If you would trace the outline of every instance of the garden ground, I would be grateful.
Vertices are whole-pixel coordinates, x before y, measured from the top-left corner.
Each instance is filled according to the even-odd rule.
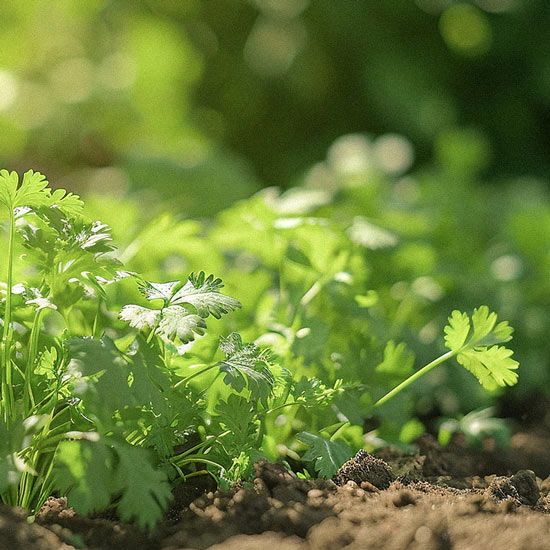
[[[418,454],[404,456],[390,447],[381,451],[376,459],[364,453],[343,467],[336,479],[340,486],[331,481],[298,479],[279,464],[256,463],[253,484],[226,491],[213,491],[206,479],[192,487],[182,486],[167,517],[154,536],[149,537],[138,530],[106,516],[91,518],[76,515],[66,504],[65,499],[49,499],[34,524],[27,524],[23,510],[0,507],[0,548],[16,550],[125,549],[161,550],[207,549],[250,550],[271,547],[280,550],[320,550],[384,548],[389,550],[414,549],[461,549],[496,548],[542,550],[550,546],[550,440],[549,433],[534,429],[514,435],[510,450],[475,452],[456,442],[444,448],[428,435],[418,439]]]

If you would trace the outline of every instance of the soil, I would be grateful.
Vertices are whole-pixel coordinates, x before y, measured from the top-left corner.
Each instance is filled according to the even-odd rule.
[[[180,486],[176,492],[174,504],[155,534],[149,535],[109,517],[87,517],[76,515],[63,498],[51,498],[39,513],[35,523],[28,524],[24,510],[0,506],[0,550],[69,550],[76,548],[107,550],[188,550],[192,549],[231,550],[253,550],[271,547],[275,550],[400,549],[434,550],[499,548],[533,550],[550,548],[550,439],[547,434],[535,432],[513,436],[511,451],[504,452],[489,448],[482,452],[470,451],[458,440],[443,449],[430,435],[417,440],[418,453],[405,456],[393,448],[385,448],[375,458],[362,450],[344,465],[332,480],[300,480],[280,465],[262,461],[256,463],[254,482],[224,491],[215,491],[207,479],[192,486]]]

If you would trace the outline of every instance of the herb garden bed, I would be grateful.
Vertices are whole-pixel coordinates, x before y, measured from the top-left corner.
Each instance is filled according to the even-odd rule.
[[[68,550],[72,548],[108,549],[158,549],[169,550],[213,548],[243,550],[271,547],[283,550],[329,550],[342,548],[427,549],[460,548],[546,548],[550,535],[550,476],[550,457],[546,451],[550,445],[548,434],[526,432],[515,435],[508,452],[474,452],[456,443],[443,448],[428,435],[418,439],[418,454],[405,456],[388,447],[379,453],[384,462],[368,455],[354,459],[335,476],[340,486],[331,481],[298,479],[281,465],[263,461],[255,464],[254,482],[223,491],[214,491],[206,477],[180,487],[167,517],[153,536],[103,515],[95,518],[78,515],[67,507],[65,499],[49,499],[32,525],[27,524],[23,511],[1,507],[0,547],[16,550]],[[538,465],[537,476],[527,469],[532,461]]]
[[[126,254],[115,251],[108,225],[87,220],[81,199],[61,189],[52,190],[42,174],[0,171],[0,203],[7,207],[6,283],[0,286],[2,337],[0,351],[0,548],[43,549],[63,548],[122,549],[260,548],[269,543],[279,548],[442,548],[508,544],[548,547],[550,473],[547,401],[533,377],[521,394],[503,393],[517,383],[519,362],[512,358],[512,327],[484,305],[464,314],[450,300],[446,326],[439,310],[431,312],[398,281],[388,289],[384,274],[389,256],[374,257],[373,225],[359,217],[349,226],[347,209],[323,217],[287,217],[286,197],[263,193],[220,216],[221,226],[193,230],[202,265],[210,242],[222,273],[233,279],[231,295],[222,293],[222,280],[201,270],[184,276],[179,268],[169,282],[165,272],[138,275],[139,263],[126,265],[144,236],[127,243]],[[484,390],[471,388],[465,378],[438,379],[432,376],[446,370],[476,378]],[[411,389],[430,376],[438,401],[431,403],[426,388],[415,398]],[[512,423],[493,415],[497,412],[519,419],[521,431],[512,439]],[[444,288],[417,276],[410,287],[427,284],[441,296]],[[417,304],[420,322],[404,327]],[[380,272],[380,281],[369,280],[369,273]],[[418,365],[408,343],[419,350]],[[185,248],[194,248],[184,233]]]

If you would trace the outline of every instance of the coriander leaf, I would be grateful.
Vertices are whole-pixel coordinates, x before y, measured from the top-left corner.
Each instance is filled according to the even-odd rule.
[[[107,507],[111,501],[111,497],[113,457],[108,447],[101,443],[84,439],[80,441],[64,441],[59,444],[56,455],[56,467],[55,486],[61,493],[68,494],[68,502],[80,513],[88,513],[101,510]]]
[[[32,219],[25,224],[20,224],[18,228],[28,252],[34,259],[42,274],[44,284],[49,290],[48,299],[61,309],[68,308],[93,291],[104,297],[103,285],[113,282],[129,275],[127,271],[120,271],[121,263],[109,254],[113,249],[109,227],[99,222],[88,223],[79,218],[67,218],[63,212],[52,208],[38,208]]]
[[[162,310],[158,328],[156,332],[162,337],[168,340],[178,337],[180,341],[184,344],[195,340],[195,335],[201,336],[205,334],[206,330],[206,324],[203,318],[195,314],[190,313],[188,310],[181,306],[172,305]]]
[[[45,189],[49,183],[42,174],[29,170],[24,175],[20,186],[18,173],[12,171],[11,173],[6,170],[0,170],[0,202],[10,209],[26,206],[27,207],[35,207],[47,204],[49,197],[49,190]]]
[[[234,450],[247,448],[254,439],[254,435],[257,430],[256,416],[254,412],[252,403],[247,399],[241,396],[234,394],[230,394],[226,400],[220,400],[217,404],[215,409],[216,415],[213,419],[221,426],[223,430],[230,430],[231,435],[228,441],[221,442]]]
[[[457,361],[475,376],[486,389],[491,390],[508,385],[514,385],[519,377],[515,371],[518,367],[519,363],[511,358],[512,351],[502,346],[492,345],[511,340],[512,329],[507,322],[496,323],[497,319],[496,313],[491,313],[486,305],[474,310],[470,320],[467,314],[454,311],[449,319],[449,324],[445,328],[445,346],[456,353]]]
[[[138,329],[147,328],[152,328],[156,326],[161,314],[161,310],[155,310],[137,305],[130,304],[123,307],[119,315],[120,320],[129,322],[130,326]]]
[[[490,311],[487,306],[482,306],[475,309],[471,317],[473,326],[473,333],[471,337],[472,341],[480,344],[483,339],[490,334],[495,325],[497,317],[496,313]]]
[[[343,464],[352,457],[354,453],[350,447],[345,444],[338,441],[327,440],[319,436],[306,432],[300,432],[295,436],[298,440],[310,447],[302,457],[302,461],[313,462],[314,466],[320,477],[327,478],[332,478]]]
[[[113,445],[118,456],[118,463],[113,478],[115,491],[120,491],[122,495],[117,507],[122,519],[126,521],[136,520],[139,527],[152,529],[158,521],[162,519],[165,510],[172,497],[171,491],[165,474],[161,471],[153,468],[149,461],[147,450],[116,441]]]
[[[175,281],[164,283],[159,283],[144,281],[139,283],[141,293],[149,300],[162,299],[165,303],[169,303],[174,293],[174,289],[181,284],[179,281]]]
[[[449,324],[444,328],[445,336],[445,346],[453,351],[458,351],[464,347],[485,346],[506,342],[511,339],[513,330],[506,321],[496,324],[497,317],[496,313],[490,313],[488,306],[482,306],[479,308],[475,309],[471,317],[471,323],[467,314],[455,310],[449,318]]]
[[[162,299],[165,306],[159,310],[148,309],[137,305],[128,305],[123,308],[119,315],[121,319],[129,322],[132,327],[140,329],[150,327],[167,342],[173,343],[178,338],[181,344],[186,344],[195,340],[196,336],[203,336],[206,331],[206,324],[204,320],[210,314],[219,319],[223,313],[231,312],[241,306],[237,300],[219,293],[219,289],[223,286],[220,279],[214,279],[213,274],[206,278],[203,271],[197,275],[192,273],[184,285],[177,281],[157,283],[142,280],[139,284],[141,293],[149,300]],[[184,350],[181,346],[174,348],[178,353],[183,354]],[[189,304],[190,309],[180,304]]]
[[[46,190],[48,182],[43,174],[29,170],[23,176],[23,180],[15,195],[15,207],[25,206],[34,207],[44,205],[48,203],[49,191]]]
[[[52,208],[58,208],[67,215],[73,217],[81,213],[83,209],[83,203],[79,196],[69,192],[67,192],[63,189],[55,189],[51,194],[49,201],[49,206]]]
[[[459,312],[458,310],[454,310],[448,320],[449,324],[444,328],[445,336],[445,343],[446,347],[454,351],[459,350],[464,344],[468,336],[470,329],[470,322],[467,314]]]
[[[386,345],[384,352],[384,360],[376,367],[376,371],[380,373],[390,375],[407,376],[411,373],[414,362],[414,356],[407,348],[406,344],[402,342],[396,345],[395,342],[390,340]]]
[[[82,405],[88,417],[93,417],[108,425],[113,423],[113,414],[124,410],[126,415],[133,415],[138,422],[138,416],[146,411],[151,411],[158,415],[166,415],[168,404],[162,392],[167,383],[161,384],[161,376],[153,377],[149,366],[141,355],[123,357],[114,344],[107,336],[100,338],[71,338],[67,343],[72,358],[68,368],[68,373],[71,377],[73,395],[82,399]]]
[[[489,390],[493,390],[498,387],[517,384],[518,374],[514,371],[518,368],[519,363],[511,358],[512,351],[501,346],[494,346],[490,348],[476,348],[462,352],[457,356],[457,361],[478,378],[483,387]]]
[[[224,382],[232,387],[239,393],[247,386],[252,400],[259,400],[267,407],[267,400],[271,393],[275,382],[274,377],[270,369],[268,353],[252,343],[244,344],[241,337],[238,333],[232,333],[226,338],[220,338],[220,348],[226,355],[226,359],[219,363],[220,371],[225,373]]]
[[[64,441],[60,443],[57,454],[55,484],[57,489],[68,494],[69,503],[80,513],[88,513],[101,510],[107,507],[115,497],[121,494],[117,507],[121,517],[126,521],[135,519],[140,528],[151,528],[160,520],[171,497],[170,488],[164,473],[154,469],[148,459],[146,451],[113,438],[102,438],[95,432],[78,433],[79,440]]]
[[[27,208],[26,213],[32,208],[44,207],[53,207],[58,208],[65,213],[69,215],[74,215],[82,212],[83,204],[79,197],[62,189],[57,189],[52,193],[48,187],[48,182],[45,177],[41,173],[30,170],[25,173],[20,185],[18,173],[12,171],[0,170],[0,203],[4,204],[8,209],[16,209]]]
[[[220,293],[219,289],[223,287],[222,281],[218,278],[214,279],[213,274],[206,277],[204,271],[197,274],[192,273],[183,287],[176,292],[171,299],[170,303],[176,305],[185,303],[194,306],[199,316],[206,318],[210,314],[218,319],[224,314],[231,312],[241,307],[240,301]]]
[[[34,371],[35,374],[44,376],[48,379],[52,380],[59,379],[64,357],[59,357],[57,349],[54,346],[49,349],[45,349],[41,354]]]
[[[16,202],[16,195],[18,183],[18,177],[17,173],[12,171],[11,173],[6,170],[0,170],[0,203],[4,204],[9,209],[13,209],[17,207]]]

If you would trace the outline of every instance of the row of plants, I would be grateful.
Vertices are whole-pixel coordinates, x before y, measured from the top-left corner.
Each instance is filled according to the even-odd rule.
[[[247,477],[254,461],[261,457],[291,461],[303,475],[330,476],[359,448],[376,446],[381,440],[409,442],[425,430],[417,416],[421,396],[403,391],[426,373],[445,395],[455,395],[453,377],[443,384],[437,372],[473,375],[490,396],[517,382],[517,363],[503,344],[511,339],[511,328],[486,306],[477,307],[470,316],[457,310],[482,294],[486,241],[479,232],[493,233],[460,198],[469,192],[469,181],[459,182],[435,205],[422,195],[431,182],[389,181],[375,171],[325,187],[297,188],[282,194],[271,188],[222,212],[215,220],[181,221],[165,212],[143,225],[136,201],[89,200],[86,209],[78,196],[50,188],[44,176],[29,170],[20,180],[15,172],[1,171],[0,200],[5,212],[5,284],[2,289],[2,327],[0,428],[0,492],[3,503],[26,507],[34,514],[50,494],[66,495],[78,511],[86,513],[115,507],[120,517],[151,529],[165,514],[173,486],[200,475],[212,475],[222,486]],[[115,249],[109,225],[94,220],[98,208],[112,224],[122,247]],[[460,300],[463,285],[479,278],[481,283],[468,300]],[[441,411],[456,414],[470,405],[458,390],[457,405]],[[433,370],[453,358],[464,367]],[[465,247],[480,255],[464,266]],[[375,432],[366,427],[374,415],[381,421]]]

